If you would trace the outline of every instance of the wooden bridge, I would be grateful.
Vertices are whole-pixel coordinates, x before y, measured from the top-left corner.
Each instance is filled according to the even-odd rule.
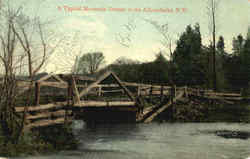
[[[15,107],[16,113],[21,113],[27,110],[26,119],[26,128],[28,129],[36,127],[46,126],[56,124],[68,123],[75,119],[83,119],[87,121],[110,121],[143,122],[147,123],[152,121],[156,116],[168,108],[172,104],[185,97],[192,96],[216,100],[222,100],[230,104],[244,99],[241,94],[231,93],[216,93],[210,90],[206,90],[184,87],[173,87],[161,85],[154,85],[123,82],[112,72],[108,72],[96,80],[85,77],[79,77],[71,75],[48,75],[32,82],[22,81],[18,82],[18,86],[21,88],[19,93],[24,93],[30,88],[27,86],[31,85],[35,92],[34,101],[34,106],[19,106]],[[146,98],[149,100],[153,98],[161,99],[164,97],[171,97],[168,102],[149,106],[145,108],[141,97]],[[54,101],[44,104],[42,98],[63,96],[63,101]],[[114,93],[116,98],[111,98]]]

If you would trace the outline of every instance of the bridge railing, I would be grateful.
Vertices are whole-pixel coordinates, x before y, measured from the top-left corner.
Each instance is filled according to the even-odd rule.
[[[219,92],[215,92],[212,90],[207,90],[196,88],[187,88],[188,90],[188,94],[195,96],[197,96],[213,99],[217,99],[234,100],[240,100],[244,99],[240,93],[229,93]]]
[[[26,124],[25,128],[28,129],[36,127],[45,126],[55,124],[65,123],[68,121],[70,121],[70,117],[72,116],[72,111],[67,109],[67,102],[55,102],[57,103],[53,103],[37,106],[30,106],[28,107],[28,111],[26,115]],[[26,107],[15,107],[15,109],[17,113],[21,113],[24,112],[25,108]]]

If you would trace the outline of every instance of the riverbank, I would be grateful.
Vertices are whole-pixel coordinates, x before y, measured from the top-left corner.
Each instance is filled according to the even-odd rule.
[[[245,103],[243,102],[235,104],[230,104],[218,102],[215,102],[193,99],[188,101],[187,100],[181,101],[179,101],[159,115],[156,119],[156,121],[164,122],[162,121],[171,122],[235,122],[250,123],[250,104],[246,102]]]
[[[0,133],[0,156],[9,157],[26,156],[30,156],[42,154],[48,154],[55,153],[62,150],[72,150],[76,149],[78,144],[77,141],[74,136],[71,128],[60,125],[56,125],[56,126],[37,129],[27,132],[26,131],[19,141],[18,144],[10,143],[11,142],[5,143],[4,142],[4,138]]]

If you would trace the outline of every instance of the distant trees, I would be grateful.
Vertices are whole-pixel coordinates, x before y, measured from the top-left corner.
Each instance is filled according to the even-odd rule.
[[[129,59],[125,57],[120,57],[122,58],[118,58],[115,62],[108,66],[108,70],[110,70],[116,73],[119,77],[121,79],[124,81],[134,82],[137,81],[137,83],[140,79],[141,77],[141,72],[139,72],[140,62],[135,60]]]
[[[249,87],[250,77],[250,39],[247,35],[245,40],[241,34],[239,34],[236,39],[234,36],[232,43],[233,47],[233,54],[227,58],[226,64],[227,77],[230,83],[231,87],[236,89],[239,88],[245,88]]]
[[[169,70],[170,64],[168,60],[165,57],[162,52],[160,52],[155,55],[155,60],[151,62],[143,63],[140,65],[139,70],[141,76],[140,78],[142,82],[147,83],[164,84],[168,84],[170,83],[170,79]]]
[[[119,77],[121,80],[131,82],[151,83],[160,84],[167,84],[169,81],[169,77],[168,73],[169,62],[160,51],[156,56],[155,60],[151,62],[147,62],[141,63],[138,61],[130,59],[124,57],[118,58],[115,62],[100,70],[99,73],[102,73],[108,70],[115,72]]]
[[[76,73],[83,74],[94,74],[100,67],[105,62],[104,59],[105,58],[102,52],[91,52],[93,53],[88,53],[83,55],[76,61],[77,65]]]

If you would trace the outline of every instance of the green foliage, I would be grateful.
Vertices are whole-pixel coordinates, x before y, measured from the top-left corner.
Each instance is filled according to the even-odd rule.
[[[179,84],[180,85],[201,85],[205,83],[204,66],[201,62],[200,59],[205,55],[203,54],[202,53],[202,47],[200,29],[199,24],[196,24],[193,29],[189,24],[186,28],[186,31],[182,34],[177,42],[177,45],[173,55],[173,60],[177,67],[177,71],[175,75],[175,83]]]
[[[247,39],[250,39],[250,25],[248,28],[247,35]]]
[[[223,54],[226,52],[224,51],[225,45],[223,36],[220,36],[217,44],[217,49],[219,53],[219,54]]]
[[[250,81],[250,38],[244,39],[242,35],[238,35],[237,38],[233,38],[233,49],[234,53],[232,56],[228,56],[225,63],[226,73],[226,77],[228,80],[232,89],[246,89],[248,88],[248,84]]]
[[[233,46],[233,50],[232,48],[234,55],[236,55],[237,56],[241,54],[243,49],[243,44],[244,40],[242,35],[240,33],[237,37],[236,39],[234,36],[232,44]]]

